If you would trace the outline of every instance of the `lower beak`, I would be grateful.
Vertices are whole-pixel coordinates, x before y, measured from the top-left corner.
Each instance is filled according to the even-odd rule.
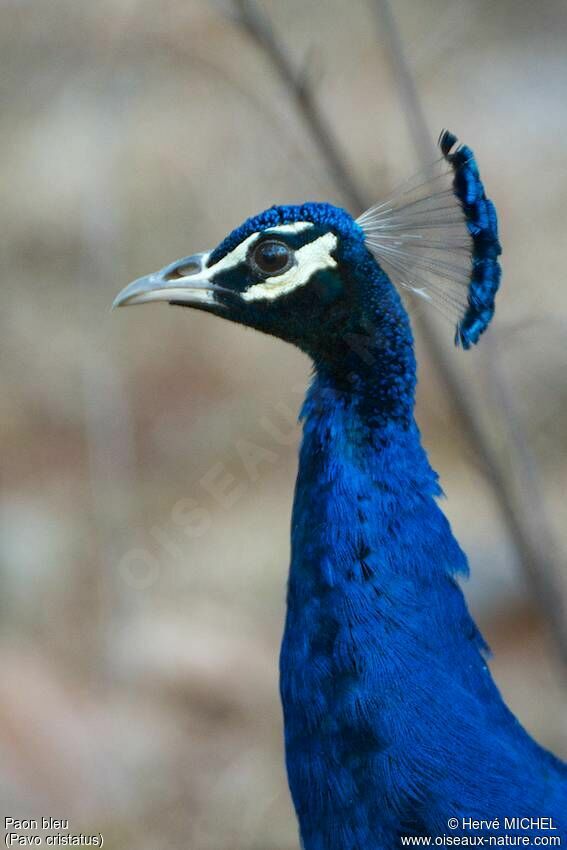
[[[215,305],[215,288],[209,278],[209,270],[206,265],[209,253],[200,253],[181,259],[165,267],[159,271],[133,281],[120,292],[113,301],[112,308],[146,303],[154,301],[162,301],[190,306]]]

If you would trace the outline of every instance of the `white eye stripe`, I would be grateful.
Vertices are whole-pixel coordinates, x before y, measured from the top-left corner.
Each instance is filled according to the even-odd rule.
[[[255,232],[251,234],[245,239],[233,250],[212,266],[207,269],[207,274],[212,276],[235,267],[246,260],[249,248],[261,235],[268,235],[275,237],[279,234],[296,234],[314,226],[312,222],[295,222],[297,223],[279,225],[269,228],[264,231]]]
[[[270,235],[276,236],[279,234],[295,234],[301,232],[314,226],[313,222],[304,221],[302,222],[297,222],[290,224],[278,225],[272,228],[268,228],[262,233],[267,233]]]
[[[234,249],[217,262],[207,268],[207,275],[211,277],[235,267],[246,260],[249,248],[261,233],[255,232],[250,235],[245,239]]]
[[[273,300],[292,291],[308,282],[315,272],[328,268],[332,268],[337,266],[335,259],[331,256],[332,252],[337,246],[337,237],[332,233],[328,232],[298,249],[295,253],[296,262],[289,271],[281,275],[268,278],[260,283],[254,285],[242,293],[242,298],[247,301],[264,300]]]

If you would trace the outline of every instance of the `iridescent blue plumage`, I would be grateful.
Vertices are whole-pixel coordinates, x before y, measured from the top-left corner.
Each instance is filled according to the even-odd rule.
[[[384,213],[374,209],[355,222],[347,212],[327,204],[273,207],[234,230],[212,253],[184,259],[132,284],[116,299],[119,304],[158,299],[199,308],[289,341],[309,354],[315,374],[301,414],[304,429],[292,519],[292,550],[285,629],[280,662],[288,777],[305,850],[383,850],[399,847],[404,836],[482,836],[547,835],[545,828],[518,831],[506,826],[506,817],[553,818],[554,834],[567,838],[567,770],[561,762],[533,741],[505,706],[486,666],[486,646],[469,613],[456,577],[467,572],[467,562],[437,501],[442,492],[422,446],[414,415],[416,368],[410,323],[400,295],[376,257],[381,251],[399,277],[417,291],[423,268],[435,273],[427,282],[433,295],[459,312],[458,339],[465,349],[476,341],[491,319],[499,277],[496,220],[492,203],[486,199],[470,149],[463,147],[450,154],[455,138],[445,134],[440,143],[453,171],[457,205],[442,191],[431,215],[423,197]],[[464,236],[446,236],[461,265],[453,266],[465,292],[460,297],[439,288],[452,266],[438,256],[443,247],[438,223],[463,228]],[[463,817],[492,823],[472,832],[463,825]],[[425,248],[438,253],[424,263],[420,252]],[[422,230],[435,231],[420,242]],[[415,237],[413,248],[402,242]]]

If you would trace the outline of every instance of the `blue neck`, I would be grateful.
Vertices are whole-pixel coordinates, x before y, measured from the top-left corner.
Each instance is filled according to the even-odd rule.
[[[303,408],[304,430],[292,520],[292,557],[288,589],[288,607],[280,663],[287,766],[290,788],[298,816],[304,850],[383,850],[399,846],[401,834],[441,834],[451,816],[503,818],[518,810],[536,817],[543,811],[566,811],[567,783],[559,781],[563,767],[534,743],[503,703],[483,659],[485,644],[469,614],[454,574],[467,572],[467,561],[435,499],[442,493],[421,444],[414,416],[415,363],[409,321],[386,275],[362,253],[348,267],[355,270],[346,285],[360,288],[366,317],[337,309],[312,354],[316,374]]]
[[[281,691],[284,710],[287,766],[291,790],[298,815],[305,850],[340,850],[381,848],[398,815],[394,807],[406,805],[401,788],[409,777],[397,777],[401,791],[398,800],[390,760],[404,744],[408,726],[428,727],[422,701],[440,698],[430,693],[439,684],[431,663],[454,678],[464,674],[480,688],[488,687],[479,648],[482,644],[452,574],[467,571],[466,559],[433,497],[441,494],[436,475],[430,467],[413,418],[413,375],[398,384],[401,406],[378,392],[376,386],[355,376],[347,390],[341,377],[337,382],[324,366],[318,369],[303,410],[304,432],[292,521],[292,558],[288,591],[288,610],[281,656]]]

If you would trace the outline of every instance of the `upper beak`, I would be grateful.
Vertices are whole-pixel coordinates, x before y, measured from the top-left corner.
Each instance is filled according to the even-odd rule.
[[[210,271],[206,265],[209,253],[200,253],[178,260],[159,271],[133,281],[120,292],[113,301],[112,308],[146,303],[152,301],[161,301],[192,306],[208,304],[215,304],[214,293],[215,288],[209,278]]]

